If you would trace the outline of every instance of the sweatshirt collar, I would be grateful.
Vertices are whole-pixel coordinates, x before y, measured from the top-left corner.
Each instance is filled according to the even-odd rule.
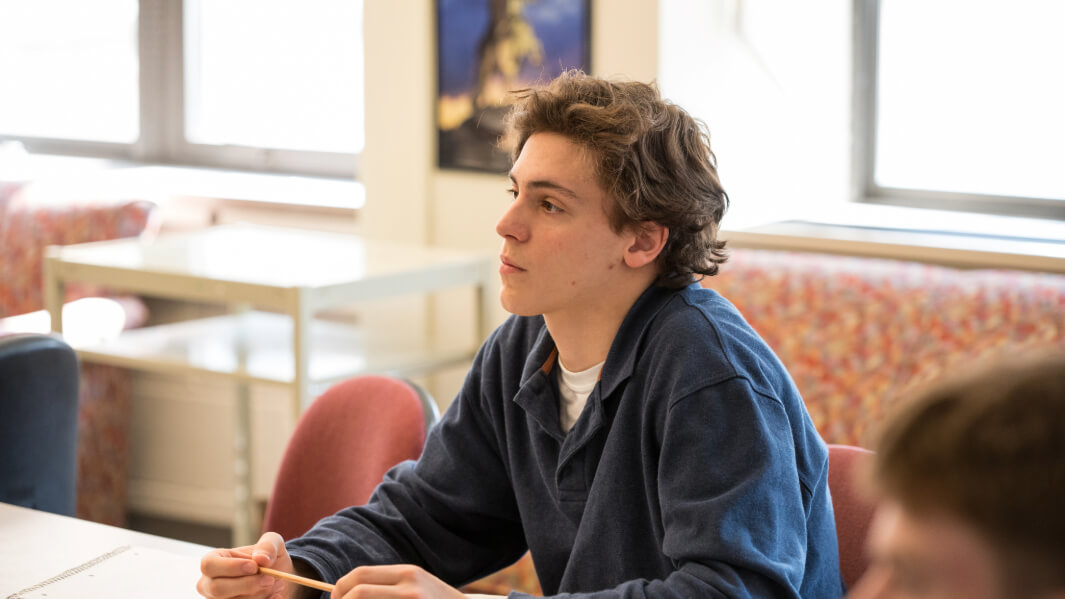
[[[658,313],[679,293],[684,291],[651,285],[637,299],[629,310],[618,330],[607,356],[601,376],[601,392],[603,398],[610,397],[618,387],[633,374],[642,342]]]
[[[620,384],[629,378],[635,369],[638,349],[652,322],[671,299],[685,290],[671,289],[652,285],[643,292],[629,309],[613,341],[600,375],[600,385],[601,397],[608,398]],[[558,350],[545,325],[541,330],[523,367],[522,386],[524,387],[533,378],[543,377],[549,380],[557,360]]]

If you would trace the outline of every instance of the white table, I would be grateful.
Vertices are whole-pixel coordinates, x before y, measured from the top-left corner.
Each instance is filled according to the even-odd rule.
[[[146,534],[6,504],[0,502],[0,597],[6,597],[55,577],[123,546],[131,546],[134,550],[144,548],[150,550],[154,571],[142,573],[160,584],[154,588],[144,588],[136,596],[198,598],[194,585],[199,576],[199,560],[210,548],[204,546]],[[42,587],[40,591],[55,599],[96,599],[91,593],[64,594],[64,587],[59,581],[54,585]],[[76,576],[106,576],[115,569],[89,568]],[[83,581],[114,588],[113,581],[78,578]],[[109,593],[107,597],[135,597],[119,593]]]
[[[356,302],[462,286],[476,287],[477,342],[483,341],[490,329],[489,310],[494,259],[486,254],[364,240],[358,236],[249,225],[228,225],[186,233],[163,235],[151,240],[127,239],[49,248],[45,260],[45,298],[54,331],[62,332],[60,313],[65,287],[70,282],[88,283],[139,295],[227,305],[231,312],[225,316],[133,329],[112,340],[75,345],[81,360],[155,372],[197,374],[222,377],[238,383],[237,424],[234,434],[237,508],[234,515],[234,544],[243,544],[253,539],[252,521],[249,383],[283,385],[291,388],[293,414],[296,418],[312,399],[311,389],[361,373],[374,372],[411,376],[470,360],[477,347],[446,351],[423,348],[386,349],[353,326],[315,320],[316,312]]]

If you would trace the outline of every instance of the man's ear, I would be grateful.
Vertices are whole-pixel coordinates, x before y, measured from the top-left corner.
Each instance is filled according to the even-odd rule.
[[[669,233],[668,228],[660,224],[648,221],[637,225],[633,232],[633,240],[631,244],[626,250],[624,258],[625,264],[631,268],[639,268],[654,262],[663,249],[668,239]]]

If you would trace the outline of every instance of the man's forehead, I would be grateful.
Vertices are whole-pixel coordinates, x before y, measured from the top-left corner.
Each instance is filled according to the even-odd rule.
[[[959,520],[937,513],[915,515],[895,503],[888,502],[879,506],[869,536],[868,550],[874,560],[902,572],[930,577],[946,584],[968,586],[972,584],[989,585],[997,574],[997,562],[989,544]]]
[[[538,163],[552,164],[568,167],[572,169],[589,172],[593,171],[597,158],[597,154],[594,150],[583,145],[563,134],[551,132],[538,132],[530,136],[517,156],[515,162],[515,167],[534,159]]]
[[[517,184],[543,188],[559,188],[572,191],[579,195],[589,192],[588,186],[595,186],[596,191],[602,191],[592,157],[585,148],[558,134],[548,133],[538,133],[531,137],[522,150],[509,173],[509,178]]]

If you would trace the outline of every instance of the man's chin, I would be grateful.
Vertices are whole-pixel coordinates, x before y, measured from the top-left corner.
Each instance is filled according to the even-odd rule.
[[[500,304],[505,311],[516,316],[536,316],[543,313],[509,295],[504,290],[500,295]]]

